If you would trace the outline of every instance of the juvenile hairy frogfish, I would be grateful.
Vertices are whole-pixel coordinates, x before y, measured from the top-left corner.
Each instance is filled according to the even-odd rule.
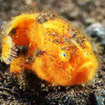
[[[40,12],[36,13],[29,14],[31,13],[25,13],[15,17],[9,23],[5,32],[2,36],[2,59],[6,64],[10,64],[10,73],[21,73],[25,70],[30,70],[35,73],[38,77],[50,83],[63,86],[74,85],[85,83],[89,81],[93,78],[97,71],[98,65],[98,63],[92,47],[85,35],[80,32],[74,27],[66,20],[63,19],[54,13]]]

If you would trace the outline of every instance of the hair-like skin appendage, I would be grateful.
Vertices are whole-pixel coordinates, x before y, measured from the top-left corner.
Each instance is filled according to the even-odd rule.
[[[25,69],[27,70],[31,70],[40,78],[47,81],[47,82],[55,84],[64,86],[81,84],[89,81],[93,78],[97,71],[98,67],[98,63],[95,55],[93,52],[92,46],[85,36],[74,27],[67,21],[59,17],[52,13],[50,15],[46,13],[36,13],[30,14],[26,13],[28,14],[22,14],[16,17],[10,22],[10,26],[7,30],[7,38],[3,37],[2,40],[2,58],[5,63],[10,63],[10,72],[13,73],[21,72]],[[13,46],[14,46],[19,50],[20,46],[22,49],[26,47],[26,53],[22,53],[23,49],[19,55],[18,56],[18,51],[14,51],[17,53],[17,57],[14,57],[14,59],[7,62],[7,60],[11,54],[10,53],[12,50],[11,42]],[[4,43],[7,39],[10,43]]]

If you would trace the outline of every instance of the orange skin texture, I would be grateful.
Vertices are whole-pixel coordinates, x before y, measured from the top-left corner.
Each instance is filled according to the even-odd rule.
[[[10,65],[10,73],[21,73],[25,70],[30,70],[34,72],[38,77],[52,84],[64,86],[72,85],[76,85],[84,83],[90,81],[94,76],[95,75],[98,68],[98,63],[95,55],[92,50],[91,44],[90,43],[85,37],[82,33],[81,33],[74,27],[65,20],[58,17],[57,16],[53,18],[43,13],[36,13],[34,14],[23,14],[14,18],[9,25],[9,27],[7,30],[7,36],[10,36],[12,40],[13,45],[16,46],[26,46],[28,50],[27,50],[26,54],[22,54],[11,60]],[[10,58],[9,53],[7,57],[6,55],[8,51],[6,47],[4,46],[8,46],[7,43],[3,43],[5,44],[2,44],[2,58],[5,63],[7,63],[7,58]],[[43,14],[47,17],[47,21],[43,21]],[[37,56],[36,54],[39,50],[43,52]],[[1,43],[5,42],[6,38],[2,38],[3,41],[3,39],[5,40]],[[32,60],[27,60],[30,56]],[[39,17],[41,17],[42,15],[42,19],[38,18]],[[12,47],[8,47],[8,49],[11,48]],[[15,30],[15,31],[12,30],[16,29]]]

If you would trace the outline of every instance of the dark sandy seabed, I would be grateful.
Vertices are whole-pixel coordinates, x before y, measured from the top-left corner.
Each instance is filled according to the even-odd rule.
[[[91,37],[94,34],[90,33],[90,38],[94,47],[94,51],[98,56],[98,57],[100,64],[97,75],[95,77],[92,81],[84,85],[72,86],[63,87],[59,86],[54,87],[48,86],[48,83],[38,78],[31,72],[27,72],[26,70],[19,80],[15,75],[9,74],[9,66],[1,62],[0,63],[0,105],[105,105],[105,44],[102,44],[102,40],[100,40],[100,30],[98,30],[99,32],[98,38],[96,33],[95,37]],[[65,18],[71,21],[73,25],[79,27],[79,28],[84,34],[88,26],[97,22],[101,24],[104,30],[105,30],[105,1],[103,0],[61,0],[10,0],[0,0],[0,29],[2,32],[2,27],[6,24],[7,24],[10,19],[14,16],[16,16],[24,12],[33,12],[39,10],[39,11],[52,9]]]

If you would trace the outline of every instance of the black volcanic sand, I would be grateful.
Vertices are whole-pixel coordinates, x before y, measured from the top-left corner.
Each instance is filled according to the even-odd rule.
[[[75,86],[69,86],[65,87],[57,86],[51,86],[46,82],[40,79],[34,74],[32,72],[26,71],[19,77],[17,78],[15,75],[9,74],[9,65],[3,64],[5,63],[0,62],[0,104],[3,105],[104,105],[105,103],[105,50],[104,46],[99,46],[97,45],[102,43],[98,42],[96,43],[94,39],[90,39],[94,42],[93,44],[98,50],[95,52],[98,56],[100,64],[100,66],[97,74],[93,80],[86,84]],[[2,30],[2,26],[8,22],[11,18],[12,17],[24,12],[29,12],[39,10],[54,9],[56,12],[72,22],[77,27],[84,32],[86,28],[87,27],[91,24],[97,22],[99,22],[105,26],[105,12],[104,14],[105,8],[105,4],[104,0],[97,1],[93,0],[64,0],[28,0],[13,0],[15,1],[9,0],[0,0],[0,30]]]
[[[105,104],[105,100],[101,100],[100,98],[105,98],[105,92],[104,88],[105,84],[105,69],[100,69],[97,74],[95,78],[90,82],[84,85],[74,86],[61,87],[59,86],[54,87],[50,86],[46,82],[41,80],[31,72],[29,72],[25,71],[23,75],[19,79],[14,75],[8,73],[10,67],[2,63],[0,63],[0,69],[1,67],[0,76],[0,103],[2,104],[11,105],[9,104],[27,105],[94,105],[102,105],[100,104],[96,104],[100,101],[101,103],[103,101]],[[98,98],[100,99],[97,99]]]

